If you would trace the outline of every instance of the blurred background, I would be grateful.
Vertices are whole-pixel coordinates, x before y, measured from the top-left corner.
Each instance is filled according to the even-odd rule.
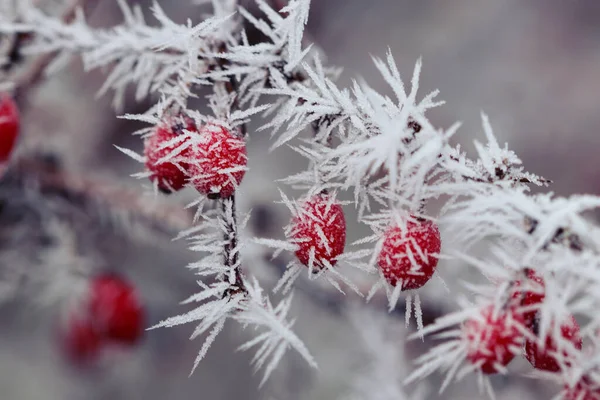
[[[431,341],[405,343],[405,336],[415,328],[404,329],[403,313],[378,316],[385,306],[338,308],[332,300],[300,289],[294,300],[295,328],[321,366],[315,372],[291,351],[268,383],[259,390],[260,374],[253,375],[249,363],[251,355],[234,351],[247,335],[232,325],[222,333],[194,374],[188,377],[201,342],[188,340],[193,325],[147,332],[138,347],[113,350],[94,368],[79,368],[65,361],[59,343],[61,312],[56,306],[35,304],[36,287],[18,288],[24,273],[42,277],[64,264],[85,262],[95,269],[119,271],[138,287],[145,307],[148,326],[186,310],[177,303],[195,292],[195,277],[184,266],[195,258],[182,241],[171,242],[172,232],[185,223],[185,216],[167,223],[141,217],[141,222],[113,210],[111,201],[89,204],[83,199],[62,199],[59,192],[37,194],[17,179],[0,184],[0,260],[4,299],[0,306],[0,400],[141,399],[260,399],[275,400],[342,399],[353,394],[357,377],[367,379],[374,389],[364,399],[377,399],[377,377],[370,377],[383,366],[400,381],[411,371],[410,360],[432,345]],[[562,195],[586,192],[599,195],[600,147],[600,2],[593,0],[566,1],[562,0],[313,0],[308,36],[325,50],[330,64],[345,68],[339,85],[348,85],[352,77],[361,76],[382,93],[390,93],[374,67],[370,55],[382,57],[390,47],[407,82],[417,58],[423,56],[421,96],[436,88],[447,104],[428,114],[435,125],[446,128],[458,120],[465,122],[455,140],[472,153],[472,139],[484,139],[479,118],[482,110],[488,114],[500,143],[508,142],[524,162],[526,169],[555,181],[550,190]],[[18,151],[22,154],[41,151],[54,156],[43,160],[76,179],[84,177],[135,193],[142,192],[142,183],[128,176],[142,167],[115,149],[112,144],[141,151],[141,141],[130,134],[142,126],[116,119],[108,98],[94,97],[103,80],[102,70],[84,74],[76,61],[28,94],[23,110],[23,135]],[[255,210],[249,233],[278,238],[289,217],[285,208],[272,203],[279,198],[274,181],[305,168],[305,160],[284,149],[268,154],[269,133],[251,134],[249,171],[241,188],[240,211]],[[523,377],[530,371],[526,361],[515,360],[509,376],[491,378],[499,399],[548,399],[558,392],[556,386]],[[434,282],[422,296],[427,319],[452,307],[453,294]],[[122,20],[115,0],[100,2],[88,19],[91,26],[108,27]],[[203,13],[183,0],[159,2],[175,21],[198,20]],[[466,379],[438,396],[442,399],[483,399],[473,379]],[[172,207],[173,215],[195,197],[192,191],[160,200],[158,207]],[[433,376],[425,382],[426,398],[436,398],[442,376]],[[277,270],[261,265],[252,272],[268,282],[277,280]],[[374,317],[383,336],[371,335],[364,341],[364,329]],[[461,276],[442,263],[439,274],[450,284]],[[135,104],[132,97],[126,104],[126,112],[143,112],[151,103]],[[365,234],[364,228],[350,222],[349,242]],[[50,197],[53,208],[36,213],[33,206],[47,203]],[[380,360],[382,350],[394,355],[394,359]],[[59,216],[49,227],[46,213]],[[139,203],[124,214],[137,215]],[[374,351],[370,339],[384,346]],[[151,2],[137,1],[146,8]]]

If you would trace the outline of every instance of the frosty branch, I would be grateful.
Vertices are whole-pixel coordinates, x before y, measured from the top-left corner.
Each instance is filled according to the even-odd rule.
[[[119,220],[123,220],[125,215],[141,221],[152,230],[169,235],[188,228],[193,215],[189,211],[143,195],[139,190],[126,189],[121,185],[102,179],[78,175],[65,171],[58,160],[51,156],[35,155],[27,155],[14,160],[3,179],[3,192],[8,193],[12,196],[27,198],[27,190],[34,190],[39,194],[48,197],[58,197],[72,205],[86,210],[109,214],[111,213],[120,214]]]
[[[200,260],[188,266],[199,276],[199,292],[183,303],[200,303],[193,310],[159,323],[157,328],[196,322],[193,338],[206,333],[194,369],[229,319],[261,331],[239,348],[256,348],[255,368],[264,367],[263,384],[291,346],[314,367],[316,363],[287,320],[291,295],[274,306],[256,279],[244,275],[241,267],[260,262],[264,247],[293,254],[274,290],[285,295],[295,286],[296,279],[305,273],[311,285],[329,284],[342,295],[349,289],[369,299],[383,289],[391,312],[403,295],[407,324],[414,313],[419,337],[431,334],[444,341],[422,356],[407,381],[420,380],[439,370],[448,372],[441,391],[453,380],[475,372],[489,393],[493,393],[487,375],[507,372],[506,365],[522,351],[541,376],[563,384],[562,399],[589,400],[600,396],[599,349],[594,345],[592,357],[583,356],[582,338],[597,342],[600,251],[598,227],[585,216],[600,205],[600,199],[593,196],[554,197],[551,193],[531,195],[530,185],[547,186],[551,181],[526,171],[515,153],[499,143],[486,115],[481,115],[486,144],[475,142],[477,158],[472,159],[450,140],[461,124],[439,130],[425,117],[428,110],[442,105],[437,90],[417,100],[422,60],[416,62],[408,92],[391,53],[373,61],[394,96],[382,95],[360,80],[347,89],[336,85],[338,70],[326,67],[317,48],[302,44],[311,1],[293,0],[279,10],[263,0],[255,0],[262,16],[253,15],[234,1],[212,1],[214,13],[198,22],[176,23],[155,3],[151,10],[159,26],[147,25],[139,8],[131,8],[122,0],[118,1],[126,22],[108,30],[90,29],[80,11],[72,20],[49,17],[28,2],[19,3],[14,12],[0,20],[0,32],[30,36],[22,54],[60,54],[50,69],[64,64],[65,56],[80,55],[87,70],[104,66],[110,71],[100,92],[115,91],[115,105],[122,106],[126,87],[135,86],[137,101],[149,96],[154,104],[146,113],[122,116],[150,125],[136,133],[143,137],[144,154],[119,149],[145,166],[136,176],[150,181],[155,195],[193,188],[199,193],[190,207],[196,208],[195,225],[177,237],[188,240],[190,250],[201,253]],[[244,236],[250,214],[238,219],[235,200],[245,193],[239,187],[250,168],[245,141],[267,129],[274,138],[272,150],[287,146],[307,159],[307,168],[285,179],[282,183],[303,192],[297,201],[281,190],[282,201],[291,213],[290,223],[283,230],[284,240]],[[433,277],[441,278],[452,263],[478,271],[478,280],[469,275],[463,284],[469,289],[456,295],[458,309],[424,326],[420,298],[432,296]],[[359,221],[373,232],[346,247],[346,217],[343,206],[353,206]],[[207,100],[211,113],[190,109],[188,99],[199,96],[203,87],[210,89]],[[246,32],[248,24],[265,36],[263,42],[251,43]],[[246,123],[261,120],[263,125],[257,132],[250,132]],[[433,201],[444,204],[435,211]],[[339,200],[348,195],[353,201]]]

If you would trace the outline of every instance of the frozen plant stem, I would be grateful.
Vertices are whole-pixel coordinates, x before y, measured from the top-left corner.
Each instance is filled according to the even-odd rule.
[[[232,269],[233,279],[233,283],[223,295],[231,297],[231,296],[241,292],[247,294],[247,290],[244,283],[242,274],[240,256],[238,245],[238,227],[236,211],[236,196],[235,191],[232,195],[225,199],[221,200],[222,212],[226,227],[225,231],[224,258],[224,265]],[[236,94],[230,107],[232,112],[238,110],[240,107],[238,94],[239,84],[235,76],[233,76],[225,84],[226,92]],[[247,134],[247,128],[245,122],[240,127],[240,135],[243,140]]]
[[[38,193],[47,198],[59,198],[69,204],[88,210],[110,212],[111,210],[128,215],[142,221],[154,231],[170,235],[190,227],[193,217],[192,213],[177,206],[173,206],[159,200],[151,201],[138,190],[127,188],[109,181],[65,171],[58,160],[45,156],[27,154],[22,156],[15,160],[2,181],[2,189],[8,193],[13,190],[20,196],[27,197],[27,190],[35,186]]]
[[[231,269],[234,279],[229,279],[234,281],[224,293],[224,297],[231,296],[241,292],[247,292],[243,280],[239,255],[238,242],[238,232],[235,199],[235,193],[228,198],[221,200],[222,216],[225,226],[223,255],[224,259],[224,264]]]

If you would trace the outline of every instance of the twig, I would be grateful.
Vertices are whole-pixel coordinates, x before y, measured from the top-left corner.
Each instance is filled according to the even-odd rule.
[[[226,296],[230,296],[240,292],[246,292],[246,288],[244,282],[240,264],[238,244],[238,230],[236,212],[236,202],[235,195],[232,195],[225,199],[221,200],[222,214],[226,224],[226,231],[224,235],[225,242],[223,255],[225,265],[234,268],[235,281],[224,294]]]
[[[153,229],[169,234],[177,233],[191,226],[193,215],[179,206],[170,205],[162,201],[150,199],[138,190],[133,190],[111,182],[65,172],[55,162],[29,157],[16,160],[3,179],[2,185],[10,185],[22,187],[30,187],[34,184],[38,191],[66,199],[70,202],[83,207],[96,208],[100,205],[105,205],[112,209],[134,216],[151,224]]]

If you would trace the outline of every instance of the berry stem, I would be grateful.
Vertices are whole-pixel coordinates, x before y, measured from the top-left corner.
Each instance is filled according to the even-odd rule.
[[[221,200],[222,213],[225,223],[225,230],[224,237],[225,241],[224,250],[224,265],[232,268],[235,276],[234,283],[224,292],[224,297],[230,296],[241,292],[248,293],[244,283],[239,254],[239,249],[237,249],[238,241],[238,228],[236,210],[236,200],[235,191],[228,197]],[[232,93],[237,93],[231,105],[232,111],[240,108],[238,93],[239,83],[234,75],[225,85],[227,92]],[[247,127],[245,123],[240,126],[240,138],[243,139],[247,136]]]
[[[239,254],[239,249],[237,249],[238,239],[238,229],[236,213],[236,204],[235,193],[229,197],[221,200],[222,216],[225,226],[224,240],[225,240],[223,256],[224,256],[224,264],[232,269],[235,276],[235,280],[228,290],[224,293],[224,297],[241,292],[246,292],[246,288],[243,279]]]

